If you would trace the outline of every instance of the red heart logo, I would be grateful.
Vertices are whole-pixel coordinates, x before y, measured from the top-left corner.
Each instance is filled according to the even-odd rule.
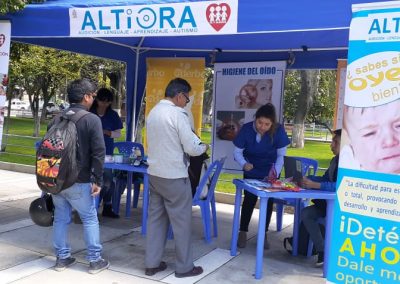
[[[207,7],[206,14],[207,20],[212,27],[217,31],[221,30],[229,20],[231,12],[230,6],[226,3],[221,3],[217,4],[211,4]]]
[[[4,34],[0,34],[0,47],[5,43],[6,39],[5,35]]]

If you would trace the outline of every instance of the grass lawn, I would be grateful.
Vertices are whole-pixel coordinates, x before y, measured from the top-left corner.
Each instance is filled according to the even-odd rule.
[[[34,157],[35,153],[34,144],[45,134],[47,123],[42,123],[41,126],[40,137],[32,137],[34,129],[33,119],[25,118],[19,118],[11,117],[9,127],[9,132],[10,136],[6,137],[3,135],[3,139],[2,144],[7,144],[6,148],[6,152],[2,152],[0,155],[0,161],[8,162],[31,165],[34,165],[35,161]],[[6,118],[4,123],[3,133],[5,132],[5,127],[8,122]],[[12,136],[17,134],[19,137]]]
[[[27,137],[17,137],[9,136],[7,139],[7,143],[6,152],[1,152],[0,157],[0,161],[31,165],[35,165],[35,154],[34,143],[41,138]],[[319,164],[319,168],[327,168],[332,157],[332,152],[331,154],[329,143],[325,142],[306,140],[304,149],[288,148],[288,155],[295,156],[302,156],[318,160]],[[31,136],[33,132],[33,120],[26,118],[11,118],[11,122],[9,128],[9,134],[24,136]],[[235,190],[231,181],[235,178],[241,178],[242,174],[234,174],[222,173],[219,181],[217,185],[217,191],[229,193],[234,193]],[[206,143],[211,143],[211,132],[205,130],[202,134],[202,140]],[[40,134],[42,138],[45,133],[47,123],[42,124]],[[119,140],[124,141],[125,133],[125,129],[123,129],[121,137]],[[318,174],[322,174],[324,172],[319,170]],[[5,143],[3,135],[3,145]]]

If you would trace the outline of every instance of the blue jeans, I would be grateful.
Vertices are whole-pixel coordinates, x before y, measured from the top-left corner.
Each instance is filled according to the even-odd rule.
[[[84,234],[84,238],[87,249],[87,259],[90,263],[101,259],[101,254],[102,246],[100,242],[99,224],[95,204],[95,199],[91,195],[91,183],[77,183],[56,195],[52,195],[55,208],[53,228],[53,243],[55,250],[56,256],[62,260],[71,256],[71,248],[68,242],[68,227],[71,222],[71,212],[73,207],[78,212],[83,224]]]
[[[104,169],[103,180],[103,185],[101,189],[100,195],[100,199],[103,200],[103,205],[111,205],[112,203],[112,198],[114,194],[115,186],[113,178],[113,173],[112,169]]]

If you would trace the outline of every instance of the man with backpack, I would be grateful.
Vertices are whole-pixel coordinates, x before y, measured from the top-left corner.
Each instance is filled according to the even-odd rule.
[[[76,209],[83,223],[84,238],[87,249],[87,258],[90,264],[88,272],[94,274],[108,268],[110,263],[101,257],[102,246],[100,242],[99,224],[94,199],[100,192],[102,184],[103,166],[105,155],[105,148],[102,127],[99,117],[87,111],[91,106],[96,95],[96,85],[87,79],[78,79],[70,83],[67,88],[68,99],[71,106],[49,124],[48,133],[59,127],[58,134],[66,151],[69,140],[75,138],[70,145],[74,145],[75,153],[61,154],[61,161],[57,171],[58,175],[56,185],[60,185],[64,165],[62,160],[72,163],[76,163],[76,168],[70,171],[77,171],[76,179],[68,188],[57,188],[59,192],[52,195],[55,208],[53,228],[53,243],[57,257],[55,271],[61,271],[75,263],[76,259],[71,256],[71,249],[68,243],[68,226],[71,221],[71,210]],[[64,119],[72,121],[76,127],[76,134],[71,134],[69,138],[62,134],[63,129],[60,125]],[[47,139],[55,144],[53,139]],[[67,174],[65,180],[69,179]]]

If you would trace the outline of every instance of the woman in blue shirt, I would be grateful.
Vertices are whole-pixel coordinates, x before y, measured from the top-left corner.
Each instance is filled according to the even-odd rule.
[[[108,88],[100,88],[97,92],[97,96],[95,101],[92,106],[90,111],[95,114],[98,115],[101,120],[103,131],[103,135],[106,148],[106,155],[113,155],[114,143],[114,138],[119,138],[121,135],[121,130],[123,126],[122,122],[117,112],[112,109],[111,106],[113,99],[113,94]],[[104,173],[103,177],[104,183],[100,195],[103,200],[103,206],[102,217],[120,218],[117,212],[112,212],[112,199],[114,188],[112,169],[104,169]]]
[[[244,124],[235,138],[233,142],[235,147],[234,152],[234,157],[243,170],[245,179],[264,179],[269,173],[273,165],[277,174],[280,174],[283,164],[283,158],[286,153],[286,148],[290,143],[283,126],[277,122],[275,107],[270,103],[260,107],[256,112],[254,121]],[[238,247],[242,248],[246,247],[248,227],[257,200],[257,196],[245,191],[241,212],[240,230],[238,241]],[[268,199],[268,207],[266,219],[266,231],[267,233],[271,218],[273,206],[273,199]],[[265,250],[269,248],[269,243],[266,235],[264,245]]]

